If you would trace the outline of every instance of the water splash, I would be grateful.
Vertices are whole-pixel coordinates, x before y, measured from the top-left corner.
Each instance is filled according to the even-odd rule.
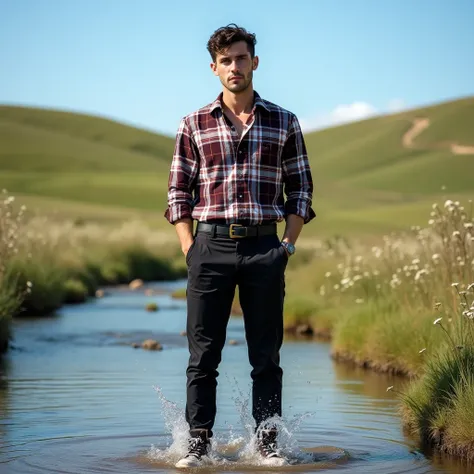
[[[235,396],[233,400],[244,431],[243,436],[240,430],[235,430],[234,426],[229,426],[229,431],[225,433],[216,433],[211,440],[211,451],[205,464],[223,466],[229,463],[233,465],[237,462],[241,465],[254,466],[262,466],[262,458],[257,454],[256,444],[258,435],[262,429],[276,428],[278,432],[278,444],[280,453],[293,464],[297,464],[314,462],[314,457],[309,453],[302,451],[298,444],[296,436],[303,421],[315,414],[311,412],[293,415],[292,419],[276,416],[270,418],[256,430],[250,407],[251,397],[243,393],[235,379],[233,383]],[[152,446],[147,454],[149,460],[173,464],[186,454],[189,428],[184,415],[184,409],[166,398],[160,387],[153,387],[158,395],[162,408],[166,430],[171,434],[172,440],[171,445],[167,448]]]

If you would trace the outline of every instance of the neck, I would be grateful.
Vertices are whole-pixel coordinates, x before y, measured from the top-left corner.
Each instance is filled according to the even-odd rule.
[[[251,83],[248,88],[241,92],[236,94],[224,88],[223,93],[223,97],[222,99],[225,107],[227,108],[237,116],[244,113],[250,113],[253,107],[254,97],[254,91]]]

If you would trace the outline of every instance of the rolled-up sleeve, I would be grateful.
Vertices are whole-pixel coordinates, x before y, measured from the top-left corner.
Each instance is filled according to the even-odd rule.
[[[313,189],[313,184],[311,172],[304,139],[297,117],[293,115],[285,144],[283,148],[282,159],[282,163],[284,186],[284,191],[286,195],[285,210],[285,214],[295,214],[303,218],[305,224],[312,220],[316,215],[312,207]]]
[[[189,128],[186,118],[183,118],[180,123],[176,137],[176,142],[169,175],[167,208],[165,212],[165,218],[172,224],[181,219],[186,218],[192,218],[193,194],[199,167],[199,157],[197,148]]]

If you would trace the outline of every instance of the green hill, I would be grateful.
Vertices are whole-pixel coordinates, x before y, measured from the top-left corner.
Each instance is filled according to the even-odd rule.
[[[0,169],[21,169],[27,171],[41,170],[54,172],[65,171],[115,171],[136,170],[150,171],[168,163],[174,144],[171,138],[142,130],[106,119],[80,114],[33,108],[0,106],[0,141],[2,145],[0,152]]]
[[[380,233],[426,222],[432,202],[452,198],[466,200],[474,197],[474,154],[456,155],[450,150],[451,143],[474,146],[474,98],[467,98],[305,134],[315,182],[314,208],[319,216],[303,235],[364,234]],[[108,215],[118,218],[141,212],[164,229],[171,230],[162,217],[166,202],[167,180],[174,143],[173,139],[101,118],[71,113],[23,107],[0,107],[0,187],[23,196],[29,206],[42,212],[101,219]],[[409,148],[401,139],[413,126],[413,121],[420,118],[430,119],[429,126],[415,136]]]

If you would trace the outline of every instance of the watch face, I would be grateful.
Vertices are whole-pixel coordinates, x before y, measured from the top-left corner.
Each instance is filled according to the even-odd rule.
[[[290,255],[293,255],[295,253],[295,249],[296,250],[294,245],[285,241],[283,241],[282,244],[286,249]]]

